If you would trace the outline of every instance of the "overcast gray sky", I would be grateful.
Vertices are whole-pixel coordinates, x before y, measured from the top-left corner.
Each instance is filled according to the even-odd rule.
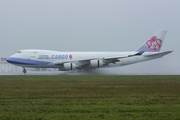
[[[116,72],[117,74],[122,73],[135,73],[140,74],[151,73],[180,73],[180,55],[179,57],[180,49],[180,43],[179,39],[180,27],[180,0],[0,0],[0,41],[1,45],[0,49],[1,57],[7,57],[22,49],[44,49],[60,51],[134,51],[147,40],[157,31],[160,29],[169,29],[162,48],[161,51],[170,50],[174,50],[174,52],[160,59],[123,67],[106,70],[103,71],[112,73]]]

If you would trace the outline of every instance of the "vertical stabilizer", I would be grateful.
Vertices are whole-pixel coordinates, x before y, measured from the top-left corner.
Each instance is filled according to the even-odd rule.
[[[161,29],[157,32],[148,40],[139,48],[136,50],[137,52],[141,51],[150,52],[159,52],[162,46],[165,36],[167,32],[167,30]]]

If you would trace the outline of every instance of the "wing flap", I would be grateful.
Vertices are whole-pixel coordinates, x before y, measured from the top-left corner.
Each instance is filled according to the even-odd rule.
[[[102,59],[107,60],[116,59],[120,59],[128,57],[128,55],[126,56],[119,56],[109,57],[105,57]]]

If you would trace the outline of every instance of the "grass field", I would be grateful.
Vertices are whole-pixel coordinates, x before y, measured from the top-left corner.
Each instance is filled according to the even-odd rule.
[[[64,119],[62,120],[71,119],[78,119],[76,120],[85,119],[106,119],[110,120],[127,119],[164,119],[180,119],[180,76],[0,76],[0,119],[33,119],[37,120],[52,119]]]

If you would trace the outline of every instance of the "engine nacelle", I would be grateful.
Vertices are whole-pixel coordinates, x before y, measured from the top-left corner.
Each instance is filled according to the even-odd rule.
[[[98,68],[103,66],[104,64],[105,63],[101,60],[90,60],[90,64],[89,67],[94,68]]]
[[[76,69],[76,65],[73,63],[64,63],[63,66],[65,71],[71,70],[75,70]]]

